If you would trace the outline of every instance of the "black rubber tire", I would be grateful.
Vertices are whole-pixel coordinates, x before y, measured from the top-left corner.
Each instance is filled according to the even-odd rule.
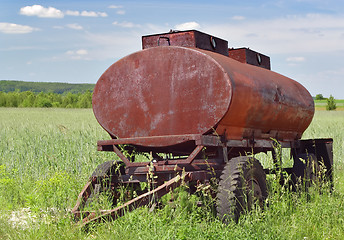
[[[93,177],[97,177],[97,183],[95,183],[92,191],[86,202],[86,206],[87,206],[102,192],[106,189],[107,189],[106,184],[110,185],[110,181],[114,178],[116,178],[121,174],[123,173],[124,169],[121,161],[107,161],[97,166],[97,167],[94,171],[91,176],[91,180]]]
[[[115,161],[109,161],[105,162],[97,166],[97,167],[94,171],[91,176],[91,178],[94,177],[102,177],[106,175],[108,173],[112,166],[114,162]]]
[[[220,178],[217,196],[217,215],[223,222],[228,224],[231,221],[238,222],[240,215],[245,211],[250,211],[253,205],[257,200],[259,205],[263,208],[267,194],[266,175],[263,168],[259,162],[259,161],[251,157],[241,156],[229,160],[224,169]]]

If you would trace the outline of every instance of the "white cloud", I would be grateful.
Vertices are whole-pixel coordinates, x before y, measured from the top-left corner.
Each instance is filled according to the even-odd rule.
[[[233,16],[232,19],[235,20],[239,21],[247,19],[243,16]]]
[[[199,29],[200,27],[200,25],[196,22],[184,22],[186,23],[179,24],[174,27],[176,31],[177,30],[182,30],[180,31],[186,30]]]
[[[107,17],[108,16],[107,13],[103,12],[98,12],[98,15],[101,17]]]
[[[54,29],[64,29],[64,27],[62,26],[53,26]]]
[[[80,14],[80,16],[89,17],[106,17],[108,16],[105,12],[101,12],[87,11],[82,11]]]
[[[125,31],[119,35],[116,31],[100,34],[96,34],[88,32],[85,33],[85,37],[84,41],[88,43],[94,50],[88,54],[92,59],[103,60],[112,60],[121,58],[129,54],[137,51],[141,49],[141,36],[143,35],[147,28],[142,27],[133,31]]]
[[[107,8],[116,9],[123,8],[123,6],[119,5],[111,5]]]
[[[66,12],[65,10],[65,14],[71,16],[80,16],[80,12],[78,11],[67,10]]]
[[[68,55],[87,55],[88,53],[88,51],[84,49],[80,49],[75,51],[70,50],[65,53]]]
[[[344,15],[336,15],[306,14],[308,15],[290,16],[279,18],[263,20],[256,19],[254,20],[239,21],[235,23],[210,25],[206,24],[202,25],[202,30],[213,34],[223,38],[229,41],[230,47],[240,47],[244,46],[259,50],[270,54],[273,53],[299,54],[301,52],[323,52],[344,50],[344,44],[342,44],[344,40],[343,32],[344,26]]]
[[[65,53],[65,54],[69,56],[71,59],[78,60],[90,60],[90,58],[88,56],[89,54],[87,50],[85,49],[80,49],[78,50],[74,50],[76,51],[70,50]]]
[[[33,6],[28,6],[20,8],[20,14],[22,15],[31,16],[35,16],[43,18],[63,18],[65,15],[72,16],[95,17],[108,17],[107,13],[103,12],[90,11],[86,11],[66,10],[67,11],[63,12],[60,10],[53,7],[49,7],[47,8],[40,5],[31,5]]]
[[[7,34],[24,34],[31,33],[31,32],[39,30],[40,29],[35,28],[25,25],[21,25],[12,23],[0,22],[0,32]]]
[[[76,53],[76,54],[81,55],[87,55],[88,53],[88,51],[84,49],[79,49],[81,50],[77,50]]]
[[[125,28],[129,28],[140,27],[140,25],[136,24],[135,24],[131,22],[123,21],[125,22],[118,22],[116,21],[112,23],[113,25],[118,26]]]
[[[107,8],[114,9],[118,9],[116,13],[116,14],[120,15],[124,15],[126,13],[125,10],[122,10],[123,6],[119,5],[111,5]]]
[[[123,10],[118,10],[116,13],[119,15],[124,15],[126,12]]]
[[[66,12],[65,10],[65,14],[71,16],[75,16],[92,17],[106,17],[108,16],[107,13],[103,12],[88,11],[84,11],[80,12],[80,11],[67,10]]]
[[[72,23],[74,24],[67,24],[66,26],[71,29],[77,30],[81,30],[84,28],[82,26],[76,23]]]
[[[50,7],[46,8],[40,5],[33,5],[31,6],[27,6],[23,7],[20,9],[20,13],[21,15],[32,16],[36,16],[42,18],[63,18],[64,16],[64,14],[59,10],[53,7]]]
[[[286,60],[287,62],[296,63],[304,62],[306,59],[303,57],[288,57]]]

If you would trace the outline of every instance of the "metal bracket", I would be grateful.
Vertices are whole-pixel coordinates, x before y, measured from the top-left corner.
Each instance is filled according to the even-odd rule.
[[[161,36],[158,38],[158,46],[160,46],[160,39],[166,39],[168,43],[169,47],[171,45],[170,42],[170,38],[169,37]]]

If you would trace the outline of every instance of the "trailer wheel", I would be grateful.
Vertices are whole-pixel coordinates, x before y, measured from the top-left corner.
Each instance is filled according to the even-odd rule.
[[[93,185],[93,190],[88,198],[86,202],[86,206],[87,206],[98,197],[100,193],[107,190],[112,190],[110,189],[111,185],[111,181],[112,183],[115,178],[117,181],[118,175],[123,174],[124,169],[121,161],[107,161],[97,166],[97,167],[92,174],[90,178],[92,178],[91,179],[95,177],[97,178],[97,182]]]
[[[228,223],[232,220],[237,222],[242,212],[249,211],[251,210],[253,205],[257,203],[262,207],[267,196],[266,175],[261,165],[258,160],[251,157],[241,156],[229,160],[222,173],[219,183],[217,197],[217,215],[224,223]]]

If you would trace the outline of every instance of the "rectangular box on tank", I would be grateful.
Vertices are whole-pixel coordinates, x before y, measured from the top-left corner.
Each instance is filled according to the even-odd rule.
[[[234,59],[240,62],[249,64],[271,70],[270,61],[270,57],[267,56],[252,50],[248,48],[231,48],[227,50],[229,51],[229,57]]]
[[[228,56],[228,43],[227,41],[196,30],[184,31],[171,31],[167,33],[156,34],[152,35],[142,36],[142,49],[145,49],[153,47],[162,46],[177,46],[197,48],[207,50],[218,53],[223,55]]]

